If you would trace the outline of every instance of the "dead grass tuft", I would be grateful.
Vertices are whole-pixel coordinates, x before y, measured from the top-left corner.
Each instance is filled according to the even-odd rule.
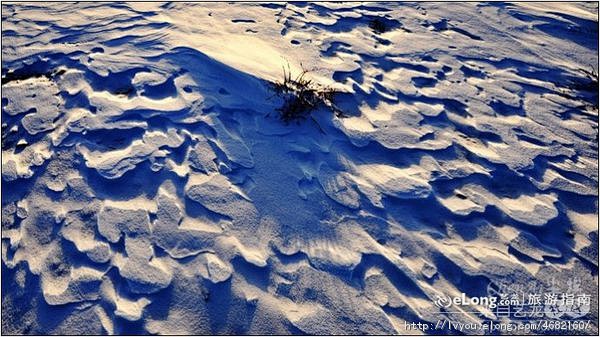
[[[287,123],[294,121],[300,121],[309,118],[316,122],[311,114],[321,107],[325,107],[336,114],[340,118],[343,114],[341,110],[337,108],[334,102],[336,94],[340,91],[329,87],[325,87],[308,78],[309,71],[303,68],[302,72],[296,76],[293,77],[288,63],[287,68],[283,65],[283,80],[273,84],[273,88],[276,94],[284,100],[283,104],[278,110],[281,120]]]

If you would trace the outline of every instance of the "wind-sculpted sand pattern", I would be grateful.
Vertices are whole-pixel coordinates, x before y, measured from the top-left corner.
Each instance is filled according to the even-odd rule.
[[[460,322],[502,321],[486,308],[472,304],[459,313],[434,305],[438,296],[485,296],[490,288],[502,284],[549,286],[555,280],[579,279],[582,293],[591,295],[589,334],[598,333],[598,83],[585,72],[598,63],[598,4],[358,3],[268,4],[34,3],[2,6],[2,329],[6,333],[315,334],[407,334],[406,322],[434,323],[445,318]],[[305,67],[314,81],[342,91],[335,100],[345,116],[337,117],[325,108],[314,112],[315,121],[285,124],[276,117],[282,100],[274,95],[271,83],[282,78],[282,65],[289,64],[293,74]],[[435,333],[462,333],[451,326]]]

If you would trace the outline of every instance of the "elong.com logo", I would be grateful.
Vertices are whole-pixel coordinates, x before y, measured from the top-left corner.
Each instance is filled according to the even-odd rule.
[[[461,293],[460,296],[451,297],[446,295],[437,295],[436,299],[433,301],[435,305],[441,308],[448,308],[454,304],[459,306],[472,305],[479,305],[487,307],[490,309],[493,309],[497,307],[497,298],[484,296],[480,297],[467,297],[465,293]]]

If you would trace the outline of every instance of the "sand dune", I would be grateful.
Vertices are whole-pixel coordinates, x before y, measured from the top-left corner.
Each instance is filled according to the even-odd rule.
[[[598,83],[587,71],[598,64],[598,3],[349,3],[76,3],[2,4],[2,331],[13,334],[417,334],[404,323],[507,321],[488,308],[473,303],[453,311],[435,304],[439,296],[485,296],[490,288],[501,284],[550,286],[555,281],[580,280],[579,294],[591,295],[585,318],[592,323],[583,334],[598,333]],[[277,114],[284,101],[272,89],[286,69],[296,76],[304,69],[312,82],[338,90],[334,101],[341,117],[322,105],[304,122],[283,123]],[[446,325],[437,334],[489,333],[479,328],[468,332]]]

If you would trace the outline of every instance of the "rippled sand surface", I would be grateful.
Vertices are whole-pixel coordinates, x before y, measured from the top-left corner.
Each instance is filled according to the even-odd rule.
[[[578,280],[579,293],[592,297],[586,318],[593,322],[585,333],[598,333],[598,3],[364,3],[261,4],[191,3],[44,3],[2,4],[2,333],[29,334],[415,334],[405,323],[434,323],[446,318],[460,323],[502,320],[482,305],[442,308],[435,299],[457,296],[484,296],[501,284],[550,286]],[[344,113],[338,116],[324,106],[312,112],[312,119],[284,124],[277,116],[283,101],[273,90],[273,83],[283,79],[283,68],[296,75],[305,70],[312,83],[336,89],[335,104]],[[436,333],[460,333],[449,326]]]

